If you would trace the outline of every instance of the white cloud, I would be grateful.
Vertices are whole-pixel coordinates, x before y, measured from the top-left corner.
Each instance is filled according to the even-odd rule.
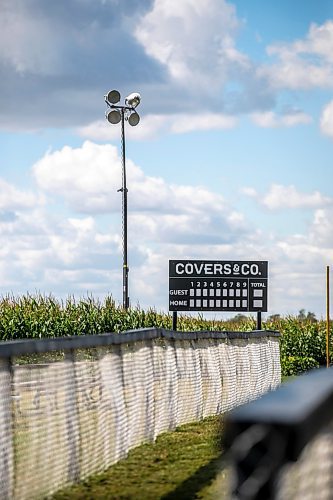
[[[58,151],[48,153],[33,166],[33,173],[39,188],[54,196],[61,196],[71,208],[78,212],[87,213],[105,213],[118,211],[120,206],[120,198],[117,192],[121,184],[121,163],[116,147],[111,145],[98,145],[86,140],[81,148],[71,148],[67,146]],[[192,214],[206,210],[212,213],[226,213],[226,206],[221,195],[216,194],[201,186],[189,186],[169,185],[160,177],[146,176],[140,167],[137,166],[128,158],[126,164],[128,186],[131,192],[130,203],[132,212],[140,211],[149,212],[155,211],[159,213],[188,213]]]
[[[301,124],[306,124],[311,123],[312,119],[310,116],[302,112],[297,111],[295,112],[279,115],[272,111],[268,111],[266,112],[260,112],[252,113],[251,117],[254,123],[259,126],[265,128],[290,127],[295,126]]]
[[[151,4],[151,0],[129,1],[113,1],[59,0],[47,3],[43,0],[0,0],[0,76],[1,82],[0,105],[0,127],[4,130],[34,130],[42,128],[83,126],[102,117],[103,93],[107,91],[111,82],[123,92],[127,86],[129,91],[139,83],[141,91],[150,86],[157,88],[163,82],[161,66],[145,54],[144,50],[137,42],[133,34],[133,28],[139,17],[145,13]],[[19,112],[14,112],[13,104],[19,100]]]
[[[44,201],[42,196],[34,193],[30,191],[25,191],[18,189],[13,185],[4,180],[5,179],[0,178],[0,210],[7,211],[12,211],[35,207],[35,206],[43,203]]]
[[[212,90],[224,82],[228,74],[230,65],[237,65],[241,67],[248,67],[248,58],[236,49],[234,39],[235,35],[240,24],[237,18],[234,6],[222,0],[208,0],[204,2],[198,2],[194,0],[186,0],[178,2],[171,2],[167,0],[155,0],[152,10],[142,17],[135,34],[138,41],[143,45],[147,54],[166,66],[170,75],[174,80],[187,87],[201,88],[207,85]]]
[[[139,2],[80,2],[80,9],[76,0],[59,0],[50,6],[41,0],[31,2],[3,0],[0,4],[0,66],[3,88],[0,98],[0,128],[13,130],[22,129],[36,130],[41,127],[78,127],[79,134],[90,139],[119,140],[119,127],[111,127],[100,119],[103,92],[107,91],[110,77],[105,70],[106,59],[117,71],[112,75],[113,84],[123,92],[139,90],[143,97],[141,122],[138,127],[128,130],[129,138],[137,140],[146,139],[161,133],[183,133],[195,130],[214,130],[234,127],[236,122],[233,116],[259,111],[252,117],[259,126],[290,126],[310,121],[305,113],[290,113],[279,117],[268,111],[273,109],[278,99],[277,93],[281,87],[298,89],[332,85],[333,75],[331,47],[333,21],[328,21],[320,26],[312,25],[305,38],[288,44],[274,44],[267,49],[272,65],[265,63],[258,68],[255,61],[237,47],[237,37],[244,24],[237,14],[235,5],[225,0],[181,0],[177,2],[166,0],[143,0]],[[20,101],[20,114],[13,113],[12,105],[17,95],[26,97]],[[205,113],[198,114],[198,101],[205,104]]]
[[[95,220],[91,217],[87,217],[82,219],[74,218],[68,218],[65,223],[60,226],[60,231],[56,234],[49,234],[50,250],[61,262],[67,266],[78,261],[78,258],[82,252],[82,248],[85,248],[86,253],[96,242],[98,246],[102,247],[104,241],[98,238],[98,235]]]
[[[46,192],[56,195],[61,195],[69,205],[83,212],[91,211],[96,212],[115,211],[118,203],[116,192],[121,182],[121,163],[117,153],[117,147],[110,145],[99,145],[86,141],[81,148],[73,148],[66,146],[60,151],[49,152],[33,166],[33,174],[39,187]],[[131,175],[135,177],[136,169],[130,163]]]
[[[320,120],[320,128],[322,132],[330,137],[333,138],[333,101],[331,101],[323,108]]]
[[[221,196],[204,187],[169,185],[163,179],[147,177],[143,171],[130,162],[132,206],[129,215],[129,239],[130,297],[133,305],[139,303],[143,307],[167,308],[167,267],[169,258],[268,260],[270,272],[269,291],[269,312],[294,313],[303,307],[320,315],[322,309],[320,299],[324,265],[333,259],[333,210],[330,199],[317,192],[308,194],[300,193],[295,186],[273,185],[264,199],[265,206],[273,210],[286,206],[314,208],[313,220],[305,233],[281,238],[273,230],[270,237],[251,224],[250,228],[245,216],[228,205]],[[121,281],[122,247],[120,217],[100,218],[98,210],[82,216],[73,213],[69,215],[54,213],[51,206],[43,205],[32,206],[28,204],[11,217],[0,219],[0,233],[3,243],[0,249],[0,289],[3,293],[41,290],[64,298],[70,293],[80,296],[89,292],[100,298],[111,292],[121,302]],[[102,146],[87,142],[79,149],[67,148],[48,154],[36,164],[34,170],[39,189],[44,189],[55,196],[72,197],[73,207],[77,211],[82,208],[77,199],[84,198],[104,196],[103,183],[115,180],[104,168],[111,169],[119,160],[114,146]],[[244,188],[243,193],[259,200],[259,194],[252,188]],[[90,176],[91,167],[102,176],[102,183]],[[81,173],[81,182],[76,184],[76,177]],[[151,198],[157,198],[157,205],[151,204]],[[116,198],[118,208],[121,199]]]
[[[126,137],[130,140],[147,140],[159,135],[169,133],[180,134],[194,131],[215,130],[222,130],[235,127],[237,120],[234,116],[218,113],[187,114],[183,113],[178,114],[164,115],[155,115],[149,114],[143,116],[138,126],[132,127],[126,124]],[[120,127],[111,125],[105,120],[100,120],[83,127],[79,127],[76,131],[80,136],[93,140],[120,140]]]
[[[325,280],[325,265],[333,260],[332,244],[327,241],[325,247],[322,240],[318,240],[318,231],[310,225],[309,231],[298,237],[292,236],[282,239],[276,234],[270,239],[266,238],[264,234],[254,230],[251,234],[242,234],[232,242],[222,241],[202,241],[196,234],[193,239],[188,234],[180,241],[175,240],[163,241],[159,245],[151,246],[149,254],[140,267],[133,269],[131,277],[136,282],[132,286],[132,294],[140,298],[140,303],[149,305],[154,302],[159,307],[166,309],[168,284],[167,263],[170,258],[209,259],[269,260],[269,289],[268,314],[278,313],[283,314],[296,314],[302,308],[314,312],[320,317],[324,312],[325,305],[322,299],[323,284]],[[325,219],[329,225],[324,229],[328,234],[333,235],[332,214],[327,213]],[[215,317],[227,317],[224,313]]]
[[[131,187],[131,209],[129,213],[129,237],[130,295],[133,306],[138,302],[144,307],[154,305],[158,308],[166,308],[167,274],[167,263],[170,258],[197,258],[253,260],[269,260],[270,270],[270,312],[281,312],[287,301],[290,314],[304,307],[320,314],[321,308],[317,298],[321,271],[326,259],[333,258],[331,237],[333,233],[331,200],[317,192],[307,194],[299,192],[295,186],[272,185],[264,197],[260,196],[253,187],[243,188],[243,193],[256,199],[271,210],[286,208],[315,208],[313,220],[305,234],[291,236],[281,239],[273,230],[269,238],[260,229],[248,224],[244,215],[226,204],[222,197],[204,187],[169,185],[161,178],[149,177],[130,161],[128,170]],[[90,198],[93,181],[90,176],[93,157],[99,159],[98,175],[102,175],[102,182],[94,184],[94,202],[92,206],[85,204],[84,211],[94,207],[93,214],[85,217],[69,217],[63,222],[45,226],[45,221],[40,225],[42,245],[38,248],[30,241],[25,251],[17,255],[15,262],[17,269],[24,269],[24,276],[30,276],[31,283],[48,283],[49,288],[56,287],[60,278],[69,290],[91,291],[98,296],[111,289],[117,299],[121,301],[121,247],[120,222],[111,222],[108,231],[98,229],[99,210],[96,201],[100,196],[104,199],[103,185],[108,182],[108,174],[119,161],[116,150],[113,146],[100,146],[87,141],[77,150],[70,148],[47,154],[34,170],[39,187],[63,197],[79,212],[83,207],[77,200]],[[109,181],[115,182],[114,178],[120,176],[120,165],[118,171],[112,174]],[[75,183],[77,173],[81,173],[81,183]],[[118,211],[120,207],[120,200],[116,197]],[[72,163],[77,168],[71,169]],[[317,296],[312,295],[315,289]]]
[[[242,187],[239,192],[249,197],[256,198],[258,195],[257,191],[252,187]]]
[[[143,115],[138,125],[134,127],[131,126],[126,123],[126,137],[130,140],[143,140],[151,138],[155,136],[163,131],[167,131],[170,127],[171,118],[167,115],[153,115],[149,114],[147,115]],[[120,140],[120,126],[112,125],[105,120],[98,120],[87,125],[76,129],[76,132],[81,136],[93,140]],[[138,111],[140,115],[140,110],[138,110]]]
[[[85,142],[80,149],[66,147],[61,150],[48,153],[32,168],[38,187],[54,197],[63,196],[77,212],[92,210],[86,217],[53,213],[52,206],[44,205],[19,212],[15,217],[0,221],[0,233],[4,242],[0,250],[0,289],[8,291],[25,291],[25,282],[30,291],[41,290],[60,294],[94,292],[97,296],[112,290],[115,295],[121,290],[121,264],[122,244],[120,219],[115,222],[111,217],[107,225],[99,219],[100,207],[108,208],[105,196],[105,183],[114,181],[113,167],[118,165],[117,177],[120,173],[119,160],[114,146],[103,146]],[[138,292],[149,277],[157,277],[163,282],[162,270],[155,262],[161,263],[161,252],[165,255],[189,250],[202,252],[205,246],[229,246],[241,235],[248,234],[244,216],[226,205],[222,197],[202,186],[168,185],[162,178],[148,177],[129,160],[129,181],[131,185],[131,209],[129,213],[129,251],[133,290]],[[149,286],[140,297],[140,303],[144,305],[159,284]],[[143,274],[153,261],[155,266],[147,275]],[[119,211],[121,199],[115,195]],[[155,298],[155,305],[161,305],[160,299]],[[92,198],[90,204],[82,201]]]
[[[72,293],[83,294],[92,289],[105,293],[108,279],[112,273],[118,278],[115,269],[120,261],[120,253],[121,241],[118,234],[110,235],[100,230],[96,221],[91,216],[83,218],[73,217],[65,218],[48,211],[46,207],[40,207],[34,210],[18,212],[14,220],[0,222],[0,234],[2,242],[0,253],[0,272],[1,282],[0,289],[3,293],[18,292],[23,293],[29,291],[33,293],[40,290],[46,293],[55,293],[65,297]],[[85,284],[90,278],[92,286],[85,289]]]
[[[11,0],[3,0],[1,9],[0,24],[1,41],[0,48],[0,61],[2,60],[9,65],[13,67],[16,72],[20,74],[28,73],[37,73],[43,75],[55,75],[59,70],[62,65],[61,51],[55,49],[60,48],[61,36],[59,32],[53,31],[51,26],[45,17],[37,14],[31,16],[31,10],[27,3],[18,0],[13,10]]]
[[[278,61],[270,66],[264,65],[258,68],[258,76],[268,78],[272,86],[278,88],[303,89],[309,89],[319,87],[333,87],[333,58],[332,54],[333,34],[333,21],[329,20],[321,25],[311,24],[308,34],[304,39],[297,40],[291,43],[283,43],[271,45],[267,49],[268,55],[277,57]]]
[[[112,78],[113,84],[123,92],[139,90],[143,97],[141,122],[138,127],[128,129],[129,139],[142,140],[164,133],[184,133],[196,130],[221,130],[236,126],[236,117],[254,110],[259,112],[252,118],[261,126],[292,126],[299,123],[309,123],[309,117],[304,113],[290,113],[280,117],[266,112],[275,106],[278,89],[282,86],[296,88],[300,85],[310,88],[322,81],[331,86],[333,71],[331,67],[330,44],[332,27],[330,21],[318,27],[313,24],[306,38],[290,44],[274,45],[268,49],[269,57],[277,57],[278,61],[270,66],[263,64],[257,71],[255,62],[237,47],[237,36],[244,23],[237,15],[235,6],[225,0],[181,0],[177,3],[166,0],[143,0],[139,2],[81,2],[79,10],[77,0],[59,0],[47,6],[42,0],[34,0],[31,5],[22,0],[3,0],[0,7],[0,68],[3,84],[3,91],[0,96],[0,128],[36,130],[41,127],[76,127],[79,134],[92,140],[119,140],[119,127],[113,127],[99,119],[103,92],[108,91],[109,75],[104,71],[106,59],[117,69]],[[25,95],[26,99],[21,99],[19,118],[11,109],[16,95]],[[204,104],[205,113],[198,114],[198,101]]]
[[[203,113],[201,114],[185,115],[181,115],[174,118],[173,123],[171,127],[171,131],[177,133],[182,133],[194,131],[215,130],[221,130],[225,129],[232,128],[236,125],[237,121],[236,117],[221,114],[213,113]]]
[[[144,241],[154,246],[158,243],[159,244],[187,245],[191,244],[199,247],[203,245],[216,245],[229,244],[235,242],[241,235],[248,233],[244,217],[239,213],[237,218],[236,213],[226,210],[217,215],[208,210],[203,208],[190,213],[168,214],[136,214],[131,213],[129,217],[129,226],[131,235],[139,241]]]
[[[262,204],[271,210],[274,210],[286,208],[314,208],[327,205],[333,202],[332,198],[323,196],[319,191],[315,191],[311,194],[301,193],[292,185],[286,186],[273,184],[268,192],[262,199]]]
[[[294,185],[285,186],[278,184],[272,184],[264,196],[260,194],[253,188],[249,187],[242,188],[241,192],[249,197],[256,198],[257,202],[270,210],[274,210],[308,208],[316,208],[328,206],[333,204],[333,199],[329,197],[322,195],[319,191],[315,191],[309,194],[299,192]]]
[[[324,291],[326,275],[326,266],[332,262],[333,258],[333,209],[329,207],[324,209],[318,209],[314,211],[313,218],[305,234],[289,236],[283,240],[276,239],[275,244],[274,256],[275,265],[273,282],[276,287],[276,302],[283,301],[283,294],[290,302],[290,312],[305,308],[323,316],[325,309]]]
[[[333,207],[328,207],[326,208],[320,208],[315,211],[312,223],[310,227],[309,234],[309,238],[312,245],[318,247],[323,250],[328,262],[332,262],[333,256],[333,233],[332,229],[333,211]]]

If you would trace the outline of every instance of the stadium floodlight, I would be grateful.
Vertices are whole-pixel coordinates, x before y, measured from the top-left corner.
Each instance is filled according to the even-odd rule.
[[[141,97],[139,93],[131,93],[130,95],[126,97],[125,102],[126,105],[134,109],[135,108],[139,105],[141,101]]]
[[[136,126],[141,119],[135,109],[141,103],[141,97],[139,93],[132,93],[126,97],[124,106],[118,104],[121,98],[120,93],[116,90],[110,90],[104,97],[106,103],[109,108],[105,114],[106,118],[110,124],[116,124],[121,122],[121,134],[122,156],[122,186],[119,190],[122,194],[123,247],[123,265],[122,269],[123,275],[123,308],[128,310],[129,304],[128,279],[129,268],[128,263],[127,238],[127,195],[128,191],[126,181],[125,141],[125,128],[124,124],[125,120],[132,126]]]
[[[133,111],[135,112],[131,113],[128,119],[128,121],[131,126],[135,126],[139,123],[140,119],[140,118],[137,112]]]
[[[120,100],[120,93],[116,90],[110,90],[105,96],[106,99],[108,103],[113,104],[115,104],[119,102]]]
[[[117,110],[111,110],[106,113],[107,120],[112,124],[116,124],[120,122],[121,118],[121,113]]]

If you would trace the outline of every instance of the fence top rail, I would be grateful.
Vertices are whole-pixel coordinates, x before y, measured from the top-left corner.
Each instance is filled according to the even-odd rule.
[[[173,331],[160,328],[142,328],[144,329],[132,330],[119,333],[106,333],[94,335],[83,335],[53,338],[33,339],[21,339],[4,341],[0,341],[0,358],[6,358],[30,354],[34,354],[65,350],[90,348],[131,343],[144,340],[151,340],[161,338],[177,340],[219,339],[243,339],[269,337],[280,337],[280,332],[270,330],[264,331],[233,332],[221,331],[212,332],[208,331],[186,332]]]
[[[319,368],[311,371],[298,377],[290,382],[281,385],[277,390],[267,393],[260,398],[238,408],[231,412],[227,418],[224,440],[227,448],[231,446],[236,437],[252,426],[257,425],[272,429],[278,433],[288,442],[287,454],[288,460],[296,460],[304,447],[311,440],[332,420],[333,416],[332,410],[333,406],[333,368]]]

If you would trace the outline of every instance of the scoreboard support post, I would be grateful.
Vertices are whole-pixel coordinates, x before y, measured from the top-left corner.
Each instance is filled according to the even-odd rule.
[[[173,311],[172,323],[172,327],[173,331],[176,331],[177,329],[177,311]]]
[[[257,314],[257,330],[261,330],[262,328],[262,320],[261,311],[258,311]]]

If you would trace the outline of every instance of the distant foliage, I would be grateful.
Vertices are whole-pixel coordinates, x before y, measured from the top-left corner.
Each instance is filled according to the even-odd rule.
[[[148,327],[172,329],[172,315],[160,313],[153,309],[144,310],[137,306],[126,311],[121,307],[109,296],[103,302],[88,296],[77,301],[71,297],[64,301],[60,301],[51,296],[37,295],[26,295],[17,297],[9,296],[0,298],[0,339],[4,340],[96,334],[111,332],[119,333],[123,331]],[[315,367],[326,364],[326,324],[323,320],[318,321],[313,314],[301,310],[296,318],[291,316],[283,318],[279,315],[270,316],[262,325],[262,329],[278,331],[282,334],[280,343],[282,375],[294,375]],[[180,314],[178,318],[178,331],[250,331],[256,328],[256,318],[239,314],[229,320],[212,320],[204,319],[200,313],[197,317]],[[333,351],[331,344],[331,355]]]
[[[281,356],[281,365],[283,369],[283,376],[293,376],[298,375],[311,369],[319,368],[319,363],[315,359],[311,357],[291,356]]]
[[[265,323],[264,328],[276,330],[282,334],[280,345],[282,374],[286,376],[299,374],[312,368],[326,365],[326,321],[319,320],[314,319],[312,313],[295,317],[290,316],[285,318],[280,317],[274,320]],[[330,346],[331,357],[333,352],[332,345],[332,341],[333,331],[331,326],[330,337],[331,337]]]

